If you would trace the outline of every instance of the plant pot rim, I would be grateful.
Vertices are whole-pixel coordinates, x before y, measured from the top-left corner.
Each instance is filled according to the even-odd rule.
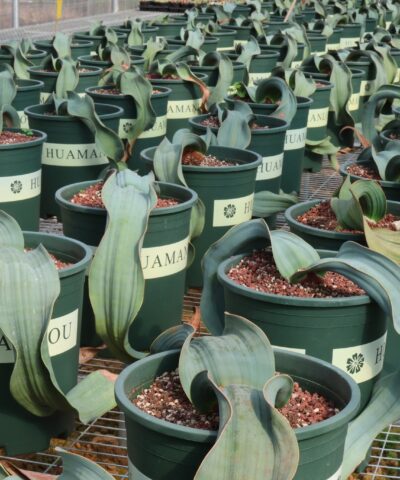
[[[224,31],[221,30],[217,32],[213,32],[212,35],[217,37],[220,36],[235,36],[237,32],[238,31],[234,30],[228,29],[230,30]],[[234,48],[232,45],[232,49]]]
[[[277,118],[265,115],[255,115],[255,121],[266,121],[265,126],[268,126],[269,121],[277,122],[277,126],[266,129],[251,129],[251,135],[270,135],[288,130],[289,126],[288,122]],[[212,114],[208,114],[204,114],[195,116],[189,119],[189,124],[198,127],[202,127],[206,130],[208,128],[200,123],[200,122]],[[209,127],[213,133],[217,133],[220,127]]]
[[[209,72],[213,72],[218,70],[219,67],[217,65],[215,66],[206,66],[189,64],[189,66],[193,72],[194,70],[192,69],[197,69],[201,71]],[[232,60],[233,69],[236,70],[241,70],[246,67],[245,66],[242,62],[239,62],[235,60],[233,62]]]
[[[278,58],[279,56],[279,52],[274,50],[269,51],[266,49],[264,50],[261,48],[262,53],[260,54],[254,55],[252,59],[271,59]],[[233,60],[237,60],[237,58],[241,55],[233,51],[232,53],[228,52],[226,55],[231,59]],[[279,47],[280,49],[280,46],[276,46]],[[270,45],[266,46],[269,47],[269,46]]]
[[[306,307],[331,308],[339,308],[343,307],[347,308],[351,306],[370,304],[372,299],[367,295],[363,295],[346,297],[337,297],[315,298],[303,297],[287,296],[256,291],[256,290],[238,284],[229,278],[226,273],[231,267],[236,265],[245,257],[251,255],[252,252],[249,252],[232,256],[219,264],[217,274],[219,282],[225,287],[238,294],[258,301],[304,308]],[[317,252],[322,252],[327,251],[318,249]],[[338,253],[331,251],[329,253]]]
[[[286,222],[291,226],[295,226],[296,229],[313,236],[339,240],[344,241],[365,241],[365,234],[360,234],[347,232],[333,231],[321,229],[303,224],[296,219],[293,212],[296,212],[296,215],[307,212],[309,209],[323,201],[322,199],[315,199],[311,200],[300,202],[288,208],[284,213]],[[296,211],[300,209],[297,213]]]
[[[34,140],[27,142],[18,143],[10,144],[0,144],[0,151],[9,150],[28,148],[39,145],[45,142],[47,138],[47,133],[38,130],[32,129],[28,130],[31,131],[38,137]],[[7,128],[3,130],[9,131],[13,131],[21,133],[25,133],[23,132],[28,129],[14,128]]]
[[[312,98],[308,97],[300,96],[296,96],[297,105],[297,109],[299,109],[308,108],[314,101]],[[244,102],[247,104],[252,108],[252,107],[263,108],[268,111],[275,111],[278,105],[276,104],[266,104],[251,102]],[[226,95],[225,100],[231,101],[235,100],[232,95],[231,96],[227,96]]]
[[[126,367],[121,373],[117,379],[115,386],[116,401],[124,414],[130,417],[143,426],[164,435],[177,437],[183,439],[206,443],[217,438],[217,431],[198,429],[179,425],[163,420],[157,418],[144,412],[132,403],[129,397],[130,392],[125,394],[125,384],[128,383],[129,378],[136,369],[141,368],[144,363],[154,362],[163,357],[177,355],[179,359],[180,350],[171,350],[169,351],[156,354],[147,357]],[[333,429],[337,429],[346,424],[356,415],[360,402],[360,391],[358,386],[350,376],[338,368],[329,363],[311,356],[274,348],[275,357],[284,356],[290,356],[296,361],[308,364],[318,364],[322,367],[333,372],[347,383],[351,391],[351,397],[347,405],[334,416],[315,424],[295,429],[297,440],[304,440],[313,437],[319,436]]]
[[[87,268],[89,262],[93,256],[93,252],[92,248],[81,242],[75,239],[69,237],[47,233],[39,232],[23,231],[24,239],[26,235],[32,238],[37,238],[38,240],[37,246],[42,243],[46,249],[44,238],[50,239],[62,242],[68,242],[77,246],[81,248],[82,252],[82,258],[77,262],[65,268],[58,270],[59,276],[60,278],[64,278],[79,273]],[[52,254],[51,250],[48,251]]]
[[[229,25],[221,25],[221,28],[229,30],[241,31],[240,30],[246,31],[250,31],[252,27],[251,26],[247,26]]]
[[[37,49],[33,49],[33,52],[35,53],[28,53],[26,58],[31,59],[44,58],[47,54],[47,52],[43,50]],[[13,56],[11,54],[7,53],[0,53],[0,59],[6,59],[8,60],[13,58]],[[1,50],[1,46],[0,48]]]
[[[313,95],[319,91],[327,91],[332,89],[334,85],[330,82],[330,81],[318,78],[317,79],[317,83],[320,83],[324,85],[323,87],[317,87]],[[308,72],[303,72],[306,73],[312,76],[312,73]]]
[[[390,129],[386,129],[381,131],[379,135],[382,139],[383,137],[387,142],[392,141],[399,142],[399,149],[400,147],[400,139],[392,139],[388,137],[388,133],[389,134],[392,132],[399,131],[399,129],[395,129],[394,128]],[[398,110],[399,110],[398,106],[397,109]]]
[[[79,76],[79,77],[92,76],[96,76],[101,73],[103,69],[101,67],[89,65],[80,67],[90,71],[80,72],[78,72]],[[48,77],[58,77],[59,73],[60,72],[51,72],[43,71],[41,66],[34,66],[28,68],[28,72],[36,74],[41,76]]]
[[[186,165],[182,165],[183,172],[215,174],[220,174],[250,170],[251,170],[257,167],[261,164],[262,160],[261,156],[254,151],[228,147],[220,146],[211,146],[211,148],[228,150],[232,152],[232,156],[239,152],[244,152],[250,156],[254,157],[252,161],[237,165],[216,167]],[[149,147],[141,151],[141,155],[147,163],[152,165],[154,156],[150,155],[155,151],[157,147]]]
[[[347,172],[347,168],[351,165],[356,164],[369,166],[373,166],[375,162],[366,160],[367,161],[360,161],[360,162],[353,160],[349,160],[349,161],[340,166],[340,174],[345,177],[349,175],[352,178],[364,180],[366,180],[365,178]],[[399,189],[400,187],[400,182],[389,181],[385,180],[377,180],[377,181],[382,187]]]
[[[187,41],[181,40],[180,36],[167,36],[163,37],[167,40],[167,44],[169,41],[173,44],[180,44],[185,45]],[[214,44],[218,43],[219,39],[217,37],[209,36],[205,36],[204,39],[204,44]]]
[[[119,27],[114,27],[114,29],[118,34],[118,32],[126,34],[129,34],[131,31],[132,30],[128,28],[123,26],[117,26]],[[143,26],[142,30],[142,33],[155,32],[159,30],[158,27],[150,26]]]
[[[69,199],[67,200],[64,196],[65,191],[72,188],[76,188],[76,192],[78,192],[85,188],[98,182],[100,180],[96,179],[96,180],[85,181],[67,185],[57,190],[55,194],[55,200],[60,206],[68,210],[83,213],[89,213],[93,215],[103,216],[107,216],[107,210],[104,208],[84,206],[72,203]],[[180,203],[179,204],[167,207],[155,208],[150,212],[150,217],[153,217],[165,215],[173,213],[174,214],[189,209],[197,201],[198,197],[197,193],[193,190],[187,187],[165,182],[155,182],[160,185],[172,187],[177,190],[185,191],[185,192],[189,191],[191,195],[191,198]]]
[[[90,39],[93,40],[101,40],[103,37],[103,35],[90,35],[90,33],[91,32],[87,31],[79,32],[73,32],[72,36],[75,38],[82,39],[86,39],[86,37]],[[125,34],[120,32],[116,32],[118,39],[125,38],[126,35]],[[85,37],[85,38],[81,38],[84,37]]]
[[[173,20],[172,22],[163,23],[159,22],[154,22],[153,25],[157,27],[162,27],[167,25],[180,26],[185,26],[187,25],[187,21],[178,21]]]
[[[39,113],[37,110],[41,110],[45,109],[49,105],[45,104],[39,104],[31,106],[24,108],[24,113],[28,116],[37,119],[45,119],[58,122],[81,122],[78,118],[68,115],[44,115],[43,113]],[[95,110],[97,106],[103,108],[110,110],[110,112],[106,113],[98,114],[100,119],[109,119],[118,118],[122,115],[124,110],[120,107],[112,105],[106,104],[95,103]]]
[[[41,80],[29,79],[17,79],[16,82],[17,89],[17,93],[19,92],[30,91],[41,90],[44,86],[44,82],[40,81]],[[19,82],[27,83],[24,85],[19,85]]]
[[[104,93],[98,93],[94,90],[101,89],[112,89],[116,86],[112,85],[98,86],[87,87],[84,92],[90,95],[93,95],[93,97],[103,97],[113,99],[127,99],[132,98],[128,95],[120,95]],[[153,93],[151,98],[160,98],[167,97],[171,94],[172,90],[167,87],[160,86],[156,89],[160,89],[160,93]]]
[[[153,78],[148,78],[148,79],[151,83],[156,85],[160,83],[163,84],[172,84],[172,85],[188,83],[193,84],[193,82],[190,82],[186,80],[178,79],[167,79],[159,78],[161,79]],[[202,73],[200,73],[196,75],[200,80],[204,81],[207,79],[207,75]]]

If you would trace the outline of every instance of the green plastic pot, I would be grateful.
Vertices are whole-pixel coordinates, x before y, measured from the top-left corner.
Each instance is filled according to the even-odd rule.
[[[312,99],[305,97],[297,97],[297,111],[285,135],[284,152],[281,182],[280,188],[285,192],[300,191],[303,168],[303,160],[307,130],[307,126],[309,110],[313,102]],[[276,109],[276,105],[266,104],[248,103],[255,115],[271,115]],[[232,99],[226,98],[226,102],[228,107],[233,104]]]
[[[254,85],[258,81],[270,77],[272,70],[276,67],[279,60],[279,53],[271,49],[263,49],[262,54],[254,56],[251,60],[249,69],[248,78],[249,78],[248,83],[250,85]],[[238,59],[239,55],[235,53],[227,53],[228,57],[235,61]]]
[[[219,32],[213,32],[212,36],[213,36],[219,39],[217,50],[218,51],[226,51],[231,50],[234,46],[234,42],[236,38],[237,34],[237,30],[225,30],[225,31],[221,29]]]
[[[267,126],[267,129],[253,129],[250,144],[247,148],[259,154],[262,158],[262,162],[257,171],[255,192],[267,190],[278,193],[280,188],[283,163],[285,136],[289,126],[287,122],[277,118],[260,115],[256,115],[255,120],[258,125]],[[207,128],[200,123],[210,115],[206,114],[195,117],[188,121],[193,132],[199,135],[205,135]],[[218,131],[217,128],[212,127],[211,129],[216,135]]]
[[[143,36],[143,42],[146,43],[151,37],[155,37],[158,36],[159,28],[154,26],[145,26],[147,27],[143,27],[141,31]],[[129,35],[131,31],[132,30],[125,28],[121,27],[121,28],[118,27],[113,29],[118,33],[122,33],[126,35],[127,39]]]
[[[22,229],[39,230],[39,219],[41,185],[41,176],[42,170],[41,165],[42,151],[43,145],[47,138],[46,134],[36,129],[32,131],[37,138],[33,141],[16,144],[4,144],[0,145],[0,179],[1,184],[0,193],[0,209],[5,211],[16,219]],[[14,131],[20,131],[17,129],[10,129]]]
[[[360,103],[359,110],[361,115],[363,105],[368,101],[371,95],[371,90],[373,81],[375,78],[375,67],[373,63],[369,62],[369,58],[365,56],[366,60],[350,61],[344,62],[352,69],[356,69],[363,72],[361,79],[360,86]]]
[[[400,197],[400,182],[377,180],[385,193],[387,200],[395,202],[398,202]],[[351,165],[355,163],[364,166],[375,168],[373,161],[365,161],[359,162],[349,161],[340,167],[340,174],[344,177],[349,175],[352,182],[359,180],[363,178],[353,174],[347,173],[347,168]]]
[[[317,81],[325,86],[319,88],[310,96],[313,101],[311,109],[310,107],[307,128],[307,140],[316,141],[322,140],[327,137],[328,118],[329,114],[330,96],[331,90],[333,86],[330,82],[319,79]],[[309,171],[315,172],[321,170],[322,156],[313,154],[306,148],[304,158],[303,169]],[[310,77],[313,74],[309,74]]]
[[[238,165],[223,167],[214,167],[182,166],[185,179],[189,187],[196,192],[205,205],[205,226],[201,235],[192,241],[195,251],[195,258],[188,270],[187,283],[189,287],[202,287],[202,276],[201,261],[205,253],[211,245],[225,234],[231,226],[236,225],[250,219],[252,215],[253,201],[257,169],[261,162],[260,155],[251,151],[216,146],[209,148],[208,152],[220,159],[232,160],[240,164]],[[155,148],[143,150],[141,154],[144,161],[151,165],[154,157]]]
[[[54,199],[54,195],[57,189],[65,185],[76,182],[96,178],[108,163],[108,159],[96,146],[93,134],[85,124],[74,117],[54,115],[45,115],[49,107],[45,104],[32,106],[25,109],[25,113],[28,117],[30,128],[41,130],[47,134],[47,142],[43,145],[42,162],[42,190],[40,210],[42,216],[59,215],[59,209]],[[118,133],[119,120],[123,112],[121,108],[115,106],[99,104],[95,106],[96,112],[105,125]]]
[[[244,316],[262,329],[274,346],[287,349],[312,356],[331,363],[349,374],[359,385],[361,392],[361,410],[369,400],[374,385],[383,367],[387,332],[387,316],[368,295],[339,298],[311,298],[291,297],[264,293],[239,285],[231,280],[226,273],[247,254],[235,256],[221,263],[218,268],[218,278],[224,289],[225,309],[231,313]],[[353,362],[358,359],[365,361],[362,367],[353,369]],[[320,256],[333,256],[333,252],[321,251]]]
[[[197,194],[188,188],[166,183],[159,183],[162,197],[176,198],[181,202],[177,206],[155,209],[151,213],[144,241],[142,253],[142,263],[146,280],[143,304],[130,331],[131,344],[135,349],[147,351],[155,337],[170,327],[180,324],[182,315],[189,237],[191,209],[197,198]],[[107,214],[106,209],[80,206],[70,202],[72,196],[95,182],[91,181],[73,184],[62,188],[56,192],[56,200],[60,206],[64,234],[80,240],[93,247],[98,247],[106,226]],[[93,313],[87,297],[84,304],[85,309],[82,345],[88,345],[96,343],[95,327]]]
[[[94,43],[93,51],[95,52],[100,43],[104,36],[100,35],[90,35],[89,31],[84,31],[86,32],[75,32],[73,35],[73,39],[90,41]],[[117,42],[119,46],[123,47],[126,39],[127,39],[127,35],[125,33],[117,32],[116,33],[118,38],[118,42]]]
[[[365,32],[363,33],[372,33],[376,29],[378,22],[378,20],[374,18],[367,18],[365,22]]]
[[[221,29],[226,30],[233,31],[237,32],[233,43],[234,46],[241,44],[246,44],[248,41],[250,37],[251,31],[252,26],[240,26],[233,24],[235,25],[223,25],[222,24]]]
[[[351,68],[352,75],[351,79],[352,89],[352,94],[349,100],[348,105],[348,109],[353,118],[355,123],[359,123],[361,119],[360,104],[360,96],[361,84],[364,74],[365,73],[361,70]]]
[[[232,18],[244,17],[246,18],[250,16],[252,10],[250,6],[244,5],[236,5],[231,15]]]
[[[58,76],[58,72],[52,72],[42,71],[40,66],[38,67],[30,67],[29,70],[31,79],[43,81],[44,86],[40,94],[40,103],[44,103],[55,89]],[[85,71],[80,73],[79,74],[79,81],[75,91],[77,93],[83,94],[88,87],[97,85],[103,68],[92,66],[85,66]]]
[[[18,111],[21,123],[20,128],[29,128],[28,118],[25,116],[24,110],[26,107],[40,103],[40,93],[44,86],[44,83],[38,80],[32,80],[16,79],[17,93],[11,105]]]
[[[304,58],[304,51],[305,47],[304,44],[299,44],[297,45],[298,51],[296,56],[293,60],[291,64],[291,67],[292,69],[298,67],[302,62]]]
[[[311,54],[316,55],[323,55],[326,53],[327,47],[327,37],[323,35],[319,35],[315,33],[311,32],[307,32],[308,39],[310,43],[311,49]]]
[[[191,70],[195,75],[202,74],[207,75],[206,86],[215,87],[218,80],[218,66],[204,66],[190,65]],[[242,62],[232,61],[233,65],[233,75],[232,84],[244,81],[246,77],[247,71],[245,66]]]
[[[74,263],[73,265],[64,269],[59,272],[61,287],[60,295],[55,303],[51,322],[48,332],[48,338],[52,365],[58,382],[62,390],[66,393],[76,385],[78,373],[81,315],[81,310],[85,272],[91,257],[91,251],[84,244],[62,236],[39,233],[24,232],[25,246],[29,248],[34,248],[41,244],[51,253],[61,260]],[[9,456],[36,452],[46,450],[49,446],[51,438],[67,434],[73,430],[74,424],[74,415],[69,412],[58,412],[48,417],[37,417],[29,413],[14,400],[8,387],[10,377],[13,369],[14,355],[4,337],[0,343],[0,375],[6,387],[3,391],[0,400],[0,444]]]
[[[314,8],[311,8],[310,7],[302,9],[302,14],[305,22],[312,22],[316,19],[315,18],[316,13]]]
[[[177,36],[179,35],[182,28],[186,28],[188,22],[184,21],[172,21],[168,23],[160,23],[156,22],[152,25],[158,28],[157,37],[157,38],[164,37],[173,36]]]
[[[211,36],[206,36],[203,44],[201,48],[205,53],[214,52],[217,48],[219,40],[217,37]],[[180,48],[186,45],[186,41],[180,39],[180,35],[176,36],[166,37],[168,44],[168,48]]]
[[[211,12],[209,13],[198,13],[198,14],[195,19],[194,18],[195,23],[207,23],[211,20],[214,20],[216,16],[215,17],[215,13]],[[171,19],[175,21],[183,21],[187,23],[188,21],[188,16],[185,12],[184,14],[178,15],[171,15]]]
[[[36,66],[40,65],[43,60],[46,56],[47,52],[42,50],[38,50],[34,49],[29,52],[27,56],[28,60],[29,60]],[[13,66],[13,59],[12,55],[7,52],[7,51],[0,48],[0,65],[3,64],[7,64]]]
[[[102,69],[108,68],[112,66],[111,60],[109,61],[100,60],[97,55],[86,55],[78,57],[81,66],[86,67],[86,66],[95,67],[99,67]],[[137,66],[142,66],[145,62],[144,58],[132,54],[131,59],[131,64]]]
[[[199,113],[202,96],[199,86],[191,82],[182,80],[158,79],[150,79],[151,83],[155,86],[167,87],[172,91],[168,99],[167,122],[167,137],[171,140],[175,132],[180,129],[188,127],[188,120]],[[201,80],[206,81],[208,76],[202,74],[197,75]]]
[[[71,45],[71,54],[73,59],[77,60],[79,56],[88,55],[95,50],[94,43],[88,40],[82,40],[74,39]],[[52,52],[52,39],[43,40],[35,41],[34,44],[36,47],[47,52],[48,54]]]
[[[340,24],[339,27],[344,30],[341,35],[340,42],[340,49],[352,48],[356,46],[356,42],[360,41],[361,32],[361,28],[362,28],[361,24],[355,23],[351,23],[347,24]]]
[[[390,51],[390,55],[392,56],[396,63],[397,67],[397,73],[395,78],[394,83],[398,83],[400,80],[400,49],[395,48],[391,48]]]
[[[340,49],[340,44],[341,38],[343,34],[343,28],[335,28],[332,34],[327,40],[327,50],[336,50]]]
[[[127,163],[130,170],[138,170],[141,175],[147,171],[141,163],[140,156],[140,152],[144,149],[154,146],[158,146],[166,134],[167,124],[167,114],[168,98],[171,92],[170,88],[162,87],[157,87],[160,93],[152,94],[151,103],[157,118],[154,126],[150,129],[143,132],[135,142],[134,148],[132,154]],[[126,125],[131,124],[137,117],[137,113],[135,104],[129,95],[121,95],[98,93],[95,91],[100,87],[91,87],[87,89],[87,94],[92,97],[95,103],[103,103],[116,106],[122,108],[124,112],[123,117],[119,122],[119,134],[121,138],[126,138]],[[114,89],[114,86],[103,86],[102,90]]]
[[[125,415],[129,468],[129,478],[137,480],[192,480],[200,464],[209,450],[216,441],[217,433],[213,431],[185,427],[158,419],[142,411],[132,403],[132,399],[138,395],[153,382],[155,378],[165,372],[174,370],[178,367],[179,351],[174,350],[150,356],[126,368],[117,379],[115,392],[118,405]],[[318,392],[331,399],[343,408],[338,414],[323,422],[295,430],[300,450],[300,462],[294,480],[337,480],[340,475],[340,468],[343,460],[344,446],[349,421],[356,415],[359,404],[360,394],[356,384],[338,369],[327,363],[311,357],[290,352],[275,350],[276,367],[278,371],[289,374],[305,388]]]

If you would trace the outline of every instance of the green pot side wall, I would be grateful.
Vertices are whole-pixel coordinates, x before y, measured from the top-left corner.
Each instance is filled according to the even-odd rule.
[[[18,111],[20,119],[21,124],[21,128],[29,128],[28,119],[24,112],[24,109],[29,106],[36,105],[40,103],[40,93],[44,85],[41,81],[24,80],[20,79],[16,81],[19,88],[17,88],[17,93],[11,105]]]
[[[37,231],[39,228],[41,169],[42,148],[45,137],[40,140],[23,144],[21,148],[0,148],[0,175],[4,184],[2,194],[4,201],[0,202],[0,208],[16,219],[22,229]],[[24,198],[28,194],[28,198],[19,200],[19,198]],[[29,193],[25,194],[27,188]]]
[[[74,414],[70,412],[57,412],[48,417],[37,417],[29,413],[16,402],[7,387],[0,398],[0,447],[4,447],[8,455],[31,453],[48,449],[52,437],[66,435],[72,431],[74,423]],[[61,354],[51,357],[52,365],[58,382],[62,390],[66,393],[76,385],[78,372],[82,300],[85,269],[88,264],[88,260],[82,270],[65,277],[61,277],[61,292],[54,306],[52,318],[58,318],[77,310],[77,336],[75,346]],[[36,247],[40,242],[52,253],[62,260],[76,262],[81,260],[84,256],[84,248],[73,243],[69,240],[48,235],[25,233],[25,243],[27,247]],[[0,363],[0,374],[7,384],[11,375],[13,366],[9,363]],[[65,330],[53,333],[58,339],[58,334],[67,336],[71,333],[67,326]]]
[[[48,137],[46,142],[43,147],[43,157],[56,159],[57,153],[63,157],[59,165],[43,163],[42,172],[41,215],[45,217],[51,215],[55,215],[59,216],[59,209],[57,204],[54,199],[55,192],[63,186],[81,181],[90,180],[97,177],[108,164],[106,157],[99,157],[99,164],[92,165],[72,166],[63,165],[63,163],[68,163],[68,158],[63,158],[69,155],[69,145],[80,145],[82,152],[87,150],[89,156],[94,152],[92,147],[85,147],[88,145],[94,145],[95,141],[93,135],[85,125],[79,121],[53,121],[51,116],[42,115],[39,119],[28,115],[30,127],[36,129],[46,132]],[[105,118],[102,114],[103,110],[110,114],[110,109],[104,110],[100,104],[96,110],[104,124],[108,127],[117,132],[119,127],[119,117],[117,114],[115,118]],[[55,143],[57,147],[50,145]]]
[[[216,433],[205,431],[201,438],[188,434],[186,439],[174,434],[174,425],[169,431],[157,429],[158,419],[150,419],[153,428],[149,428],[137,420],[137,414],[130,411],[121,403],[121,399],[127,395],[130,399],[133,388],[139,393],[151,383],[155,377],[166,371],[173,371],[178,365],[179,352],[174,351],[158,356],[152,357],[152,361],[141,365],[140,370],[135,369],[122,385],[117,385],[116,394],[117,401],[125,414],[127,433],[128,456],[130,467],[129,476],[130,480],[192,480],[197,469],[216,439]],[[331,428],[322,433],[304,439],[297,432],[301,459],[294,480],[325,480],[338,474],[343,458],[345,437],[347,433],[347,424],[338,425],[332,423]],[[275,356],[278,370],[288,374],[305,387],[335,400],[340,405],[346,405],[350,397],[349,387],[343,384],[343,379],[339,386],[336,374],[317,363],[308,363],[307,368],[294,357],[276,351]],[[330,385],[335,385],[335,391],[331,390]]]
[[[156,278],[147,278],[145,284],[145,292],[142,306],[132,326],[129,337],[132,345],[136,349],[146,351],[154,339],[167,328],[180,324],[182,315],[186,273],[186,267],[178,272]],[[170,261],[166,255],[157,256],[156,252],[160,247],[183,241],[189,236],[190,216],[191,210],[188,206],[187,210],[150,216],[149,222],[143,245],[143,249],[154,248],[151,256],[146,258],[143,266],[146,279],[146,272]],[[99,215],[76,211],[61,207],[61,216],[64,234],[92,246],[98,246],[104,232],[106,224],[106,213]],[[88,345],[97,343],[93,314],[88,297],[84,302],[86,313],[84,320],[84,341]],[[167,196],[187,200],[190,195],[187,189],[184,197],[181,189],[177,190],[174,186],[164,184],[161,191]],[[186,246],[169,251],[171,259],[177,261],[179,255],[187,256],[187,250]],[[78,187],[72,187],[64,191],[63,197],[70,199],[76,192],[93,182],[88,182]]]

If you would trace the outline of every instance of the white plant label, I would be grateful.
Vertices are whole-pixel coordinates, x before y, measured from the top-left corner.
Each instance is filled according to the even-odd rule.
[[[230,47],[221,47],[217,48],[217,51],[229,51],[233,49],[234,48],[233,45]]]
[[[20,121],[20,128],[25,129],[29,129],[29,121],[27,115],[23,112],[25,111],[18,111],[18,113]]]
[[[337,43],[327,44],[327,51],[330,50],[336,50],[340,49],[340,42]]]
[[[199,114],[200,105],[202,100],[200,99],[194,99],[174,101],[168,101],[168,108],[167,119],[179,119],[190,118],[194,116]]]
[[[305,147],[306,137],[307,131],[307,127],[289,130],[286,132],[284,149],[285,151],[296,150],[301,149]]]
[[[234,40],[234,46],[236,47],[238,45],[246,45],[248,42],[248,40]]]
[[[397,71],[396,76],[394,82],[394,83],[398,83],[400,80],[400,68],[398,68]]]
[[[163,116],[157,117],[154,125],[151,129],[142,132],[138,138],[142,139],[149,138],[153,138],[162,136],[166,134],[167,126],[167,115]],[[120,119],[119,126],[119,136],[122,138],[127,138],[127,133],[130,128],[134,125],[135,119]]]
[[[346,38],[341,38],[340,43],[340,48],[354,47],[356,44],[356,42],[360,41],[360,38],[358,37],[350,37]]]
[[[145,280],[146,279],[150,279],[159,278],[172,275],[184,270],[187,266],[189,238],[184,239],[174,243],[160,246],[147,248],[142,248],[141,257],[141,261]]]
[[[244,197],[230,199],[216,200],[214,202],[213,217],[213,227],[223,227],[236,225],[251,219],[254,199],[254,193],[253,193]]]
[[[79,167],[101,165],[107,164],[108,160],[104,153],[99,150],[95,143],[87,144],[71,144],[49,143],[44,143],[42,154],[42,164],[47,165],[61,167]]]
[[[387,334],[385,333],[382,337],[372,342],[358,346],[336,349],[333,350],[332,359],[332,364],[349,374],[357,383],[361,383],[376,377],[381,371],[383,367],[385,352]]]
[[[291,64],[291,68],[294,68],[300,65],[301,65],[302,61],[303,60],[293,60]]]
[[[254,73],[249,73],[249,83],[250,87],[252,84],[253,86],[256,81],[265,79],[270,77],[271,76],[271,72],[252,72]]]
[[[78,337],[78,326],[79,310],[77,309],[63,316],[51,319],[47,331],[47,338],[50,357],[53,357],[62,354],[76,346]],[[0,329],[0,364],[13,363],[15,362],[15,354],[11,343]]]
[[[308,121],[307,128],[315,128],[324,127],[326,126],[328,121],[329,107],[325,107],[327,108],[314,109],[310,109],[308,117]]]
[[[361,80],[360,91],[360,97],[367,96],[371,95],[371,83],[373,82],[364,80],[362,82]]]
[[[278,177],[282,175],[283,159],[283,152],[277,155],[263,157],[261,165],[258,166],[257,172],[256,181],[273,179]]]
[[[353,111],[358,110],[360,101],[360,94],[358,93],[353,93],[350,98],[348,102],[348,105],[349,111]]]
[[[39,196],[41,192],[41,169],[37,170],[37,171],[25,174],[0,177],[0,202],[14,202],[33,198]]]

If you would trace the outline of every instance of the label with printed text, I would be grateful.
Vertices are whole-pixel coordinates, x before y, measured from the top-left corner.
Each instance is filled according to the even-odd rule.
[[[304,128],[288,130],[286,133],[285,140],[284,150],[286,151],[299,149],[304,148],[306,140],[307,128],[308,127],[304,127]]]
[[[283,159],[283,152],[276,155],[263,157],[261,165],[258,166],[257,172],[256,181],[273,179],[278,177],[282,175]]]
[[[300,65],[301,65],[302,61],[303,60],[293,60],[291,64],[291,68],[294,68]]]
[[[175,274],[185,269],[187,266],[189,238],[186,238],[182,240],[171,244],[146,248],[142,248],[141,257],[141,261],[145,280],[146,279],[150,279],[159,278]]]
[[[25,174],[0,177],[0,202],[14,202],[33,198],[39,196],[41,192],[41,169],[37,170],[37,171]]]
[[[108,160],[104,153],[99,150],[95,143],[89,144],[70,144],[48,143],[44,143],[42,154],[42,164],[61,167],[78,167],[100,165],[107,164]]]
[[[248,43],[248,40],[234,40],[234,46],[236,47],[238,45],[244,45]]]
[[[372,83],[371,81],[363,80],[360,85],[360,97],[367,96],[371,95],[371,91]]]
[[[29,121],[27,115],[23,112],[25,111],[18,111],[18,115],[20,120],[20,128],[23,129],[29,129]]]
[[[340,48],[354,47],[356,44],[356,42],[360,41],[360,38],[358,37],[351,37],[347,38],[341,38],[340,43]]]
[[[138,138],[142,139],[147,138],[153,138],[165,135],[167,127],[167,115],[161,116],[156,118],[155,122],[152,128],[141,133]],[[119,136],[122,138],[127,138],[127,133],[130,129],[134,125],[135,119],[120,119],[119,126]]]
[[[249,73],[249,84],[252,85],[256,82],[256,81],[265,79],[270,77],[271,76],[271,72],[252,72],[254,73]]]
[[[201,99],[188,99],[190,100],[168,101],[168,108],[167,119],[175,119],[190,118],[194,116],[199,114],[199,110],[201,102]]]
[[[332,355],[332,364],[349,374],[357,383],[361,383],[371,379],[378,375],[382,371],[385,352],[387,334],[385,333],[382,337],[372,342],[361,345],[344,348],[334,349]]]
[[[236,225],[251,219],[254,199],[254,193],[253,193],[244,197],[230,199],[218,200],[214,200],[213,219],[213,227],[223,227]]]
[[[326,126],[328,121],[329,107],[325,107],[325,108],[314,109],[310,109],[308,117],[308,121],[307,128],[317,128]]]
[[[53,357],[61,354],[75,347],[77,343],[78,333],[78,325],[79,311],[77,309],[63,316],[51,319],[47,331],[47,339],[50,357]],[[0,329],[0,364],[11,363],[15,363],[15,354],[11,343]]]
[[[336,50],[340,49],[340,42],[336,43],[327,44],[327,51],[330,50]]]
[[[348,107],[349,111],[354,111],[359,109],[360,95],[359,93],[353,93],[350,98],[348,102]]]

